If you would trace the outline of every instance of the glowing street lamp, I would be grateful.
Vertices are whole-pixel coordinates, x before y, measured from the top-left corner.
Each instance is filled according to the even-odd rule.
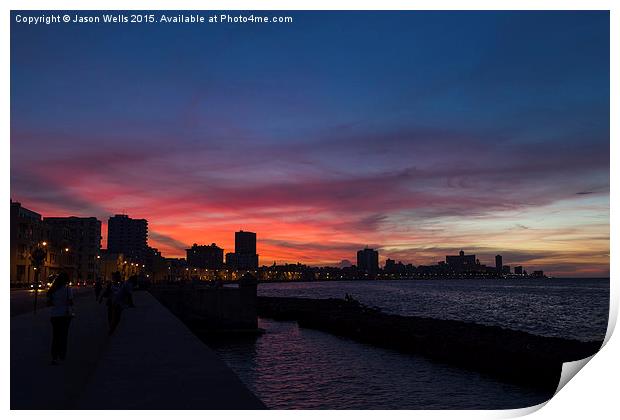
[[[36,315],[37,303],[38,290],[39,288],[40,270],[38,270],[43,264],[47,256],[46,250],[40,246],[36,246],[31,252],[30,256],[33,267],[35,273],[34,294],[34,312]],[[47,245],[46,241],[41,243],[43,247]]]

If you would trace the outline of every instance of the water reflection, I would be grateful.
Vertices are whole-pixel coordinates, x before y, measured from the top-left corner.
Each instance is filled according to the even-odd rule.
[[[271,408],[282,409],[500,409],[525,407],[541,403],[552,396],[539,391],[500,382],[485,375],[432,362],[420,357],[365,345],[318,331],[298,328],[296,323],[261,319],[259,325],[268,331],[262,337],[216,340],[207,341],[232,368],[253,392]],[[346,292],[368,305],[381,307],[387,312],[471,321],[527,331],[535,334],[588,340],[604,338],[609,308],[609,280],[593,279],[468,280],[320,282],[285,284],[261,284],[258,291],[260,295],[322,298],[343,297]]]
[[[432,362],[423,358],[368,346],[318,331],[298,328],[295,322],[278,322],[261,318],[259,325],[268,332],[257,338],[206,340],[209,344],[239,376],[243,381],[269,408],[282,409],[491,409],[524,407],[541,403],[552,396],[530,389],[500,382],[484,375]]]

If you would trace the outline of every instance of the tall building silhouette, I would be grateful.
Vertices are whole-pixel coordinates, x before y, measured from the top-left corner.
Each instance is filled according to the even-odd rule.
[[[377,274],[379,267],[379,256],[378,251],[370,248],[366,248],[357,252],[357,266],[358,270],[363,271],[369,274]]]
[[[148,235],[148,223],[146,219],[133,219],[124,214],[120,214],[109,218],[108,223],[108,241],[107,250],[111,253],[122,253],[126,258],[143,264],[146,262],[148,249],[147,241]]]
[[[503,259],[501,255],[496,255],[495,258],[495,265],[497,273],[500,274],[502,273],[503,263]]]
[[[235,233],[235,253],[240,254],[245,254],[249,255],[256,254],[256,233],[252,232],[248,232],[241,230]]]
[[[226,263],[230,268],[238,270],[256,270],[258,267],[258,255],[256,252],[256,233],[241,230],[235,233],[235,253],[226,253]]]

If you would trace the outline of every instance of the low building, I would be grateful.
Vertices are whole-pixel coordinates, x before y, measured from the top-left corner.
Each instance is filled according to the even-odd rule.
[[[183,258],[163,258],[163,264],[160,269],[153,273],[153,282],[158,284],[165,283],[174,283],[183,281],[188,275],[187,273],[188,269],[186,260]]]
[[[446,263],[449,269],[454,272],[472,271],[476,270],[477,261],[475,255],[466,255],[462,249],[457,256],[446,256]]]
[[[99,266],[99,273],[100,277],[103,282],[111,281],[115,272],[122,273],[125,259],[124,255],[121,253],[110,252],[108,249],[104,249],[100,251]]]
[[[248,271],[257,270],[258,266],[258,254],[248,254],[230,253],[226,253],[226,266],[233,270],[244,271]]]
[[[42,218],[40,214],[21,206],[20,202],[15,202],[11,201],[10,228],[10,283],[11,287],[26,287],[30,284],[35,281],[35,272],[31,257],[31,251],[36,247],[41,245],[48,240],[46,230],[42,222]]]
[[[187,258],[187,263],[190,268],[197,268],[217,270],[223,268],[224,250],[213,243],[210,245],[201,245],[193,244],[192,247],[186,250]]]

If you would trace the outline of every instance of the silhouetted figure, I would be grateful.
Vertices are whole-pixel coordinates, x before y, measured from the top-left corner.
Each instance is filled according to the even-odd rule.
[[[65,360],[67,348],[68,331],[71,320],[73,316],[73,294],[71,289],[68,285],[68,275],[62,271],[56,278],[47,293],[48,301],[52,307],[51,315],[52,333],[51,354],[53,366]]]
[[[345,296],[345,302],[350,305],[358,307],[361,306],[360,302],[356,300],[353,296],[348,293],[346,293]]]
[[[120,286],[121,280],[121,276],[119,271],[112,273],[112,280],[107,283],[106,287],[101,296],[99,300],[100,304],[103,299],[106,299],[107,315],[109,329],[111,332],[115,317],[114,310],[114,297]]]
[[[99,301],[101,293],[102,293],[103,286],[100,278],[99,280],[99,277],[95,283],[94,289],[95,289],[96,300]]]
[[[100,304],[102,302],[104,298],[109,298],[107,297],[111,296],[112,290],[112,283],[111,281],[107,281],[105,287],[102,292],[102,293],[99,298],[98,301]]]
[[[120,321],[122,312],[126,308],[130,307],[131,308],[135,307],[133,300],[132,293],[137,284],[137,276],[133,275],[119,287],[112,297],[112,315],[109,333],[110,335],[114,332]]]

